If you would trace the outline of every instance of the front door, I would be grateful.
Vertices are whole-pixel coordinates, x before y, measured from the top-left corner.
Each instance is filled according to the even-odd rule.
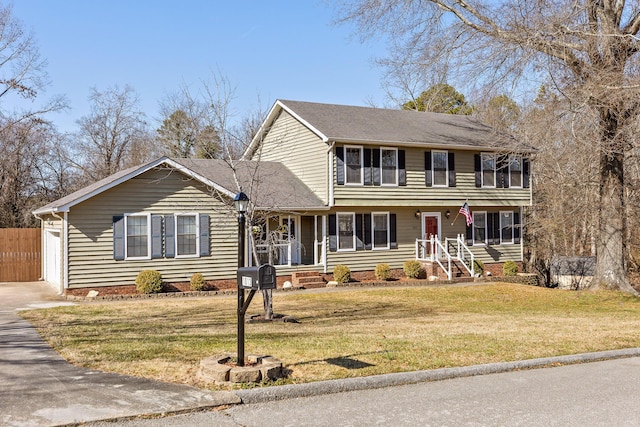
[[[437,236],[438,232],[439,218],[436,216],[425,215],[424,220],[424,232],[423,239],[429,239],[433,236]]]

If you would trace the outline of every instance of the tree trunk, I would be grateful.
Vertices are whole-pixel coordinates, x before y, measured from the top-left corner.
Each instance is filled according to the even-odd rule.
[[[617,120],[610,111],[603,111],[600,115],[600,125],[603,129],[602,151],[600,155],[600,191],[599,198],[600,208],[596,266],[593,280],[590,286],[591,289],[613,289],[625,291],[638,295],[629,283],[626,269],[625,256],[625,244],[626,222],[624,192],[624,156],[623,151],[615,142],[618,126]]]

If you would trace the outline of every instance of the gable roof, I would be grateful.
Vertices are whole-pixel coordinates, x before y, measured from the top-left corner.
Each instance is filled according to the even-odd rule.
[[[373,143],[381,145],[426,145],[434,147],[466,149],[505,149],[507,144],[513,146],[515,139],[508,135],[501,133],[471,116],[423,112],[410,110],[388,109],[307,102],[287,100],[277,100],[246,153],[251,153],[282,110],[286,111],[326,142],[333,141],[348,143]]]
[[[324,202],[319,198],[289,170],[282,164],[275,162],[236,161],[233,165],[236,169],[237,183],[231,164],[225,160],[199,159],[176,159],[163,157],[148,163],[120,171],[33,211],[34,215],[58,212],[68,212],[70,208],[86,200],[154,168],[161,167],[173,168],[213,189],[217,192],[232,199],[239,192],[238,186],[248,195],[255,209],[276,211],[297,210],[326,209]]]

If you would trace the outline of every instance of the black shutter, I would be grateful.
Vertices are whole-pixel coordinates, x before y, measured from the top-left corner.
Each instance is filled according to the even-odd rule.
[[[335,147],[336,155],[336,180],[338,185],[344,185],[345,181],[344,170],[344,147]]]
[[[401,186],[407,186],[406,177],[405,153],[405,150],[398,150],[398,185]]]
[[[363,216],[364,224],[364,245],[365,249],[372,249],[372,218],[370,214]]]
[[[452,152],[448,152],[448,168],[449,182],[448,186],[451,187],[456,187],[456,181],[455,160],[454,153]]]
[[[165,257],[170,258],[175,257],[175,219],[173,215],[165,215],[164,218],[165,245],[164,246]]]
[[[500,244],[500,220],[499,213],[487,213],[487,240],[488,244],[493,245]]]
[[[473,224],[466,226],[466,244],[470,246],[474,245],[473,244]]]
[[[205,214],[199,214],[199,227],[200,251],[199,256],[210,256],[210,220],[209,215]]]
[[[151,258],[161,258],[163,253],[162,248],[163,250],[162,219],[162,215],[151,215]]]
[[[328,215],[328,222],[329,244],[329,250],[333,252],[337,251],[337,218],[335,214],[330,214],[332,215]]]
[[[513,231],[514,235],[514,243],[518,244],[521,240],[521,229],[520,212],[518,211],[514,211],[513,217],[514,229]]]
[[[381,186],[381,158],[380,160],[381,153],[380,149],[372,149],[372,163],[373,185],[376,186]]]
[[[481,155],[479,154],[475,154],[474,157],[474,161],[475,183],[475,187],[477,187],[478,188],[482,186],[481,165]]]
[[[117,216],[113,216],[112,220],[113,230],[113,256],[114,260],[125,260],[125,245],[124,215],[119,215]]]
[[[364,185],[372,185],[372,169],[371,165],[372,157],[372,150],[369,148],[364,148],[363,152],[364,160],[363,158],[364,174]]]
[[[425,184],[428,188],[432,186],[432,162],[431,151],[427,151],[424,153],[425,173]]]
[[[355,222],[356,244],[356,250],[365,250],[363,223],[363,214],[356,214],[355,217],[356,224]]]
[[[396,214],[390,214],[389,221],[390,233],[390,249],[394,249],[398,247],[397,241],[396,220]]]
[[[525,188],[529,188],[530,184],[530,160],[525,158],[524,160],[523,158],[523,187]]]

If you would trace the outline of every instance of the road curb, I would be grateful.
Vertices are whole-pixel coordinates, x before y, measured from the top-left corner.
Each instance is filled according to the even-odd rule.
[[[605,351],[508,362],[503,362],[460,367],[388,374],[374,376],[323,381],[319,382],[268,387],[235,391],[236,395],[240,398],[243,404],[259,403],[280,400],[329,394],[352,391],[381,388],[456,378],[507,372],[513,371],[591,362],[640,356],[640,348],[625,349]]]

